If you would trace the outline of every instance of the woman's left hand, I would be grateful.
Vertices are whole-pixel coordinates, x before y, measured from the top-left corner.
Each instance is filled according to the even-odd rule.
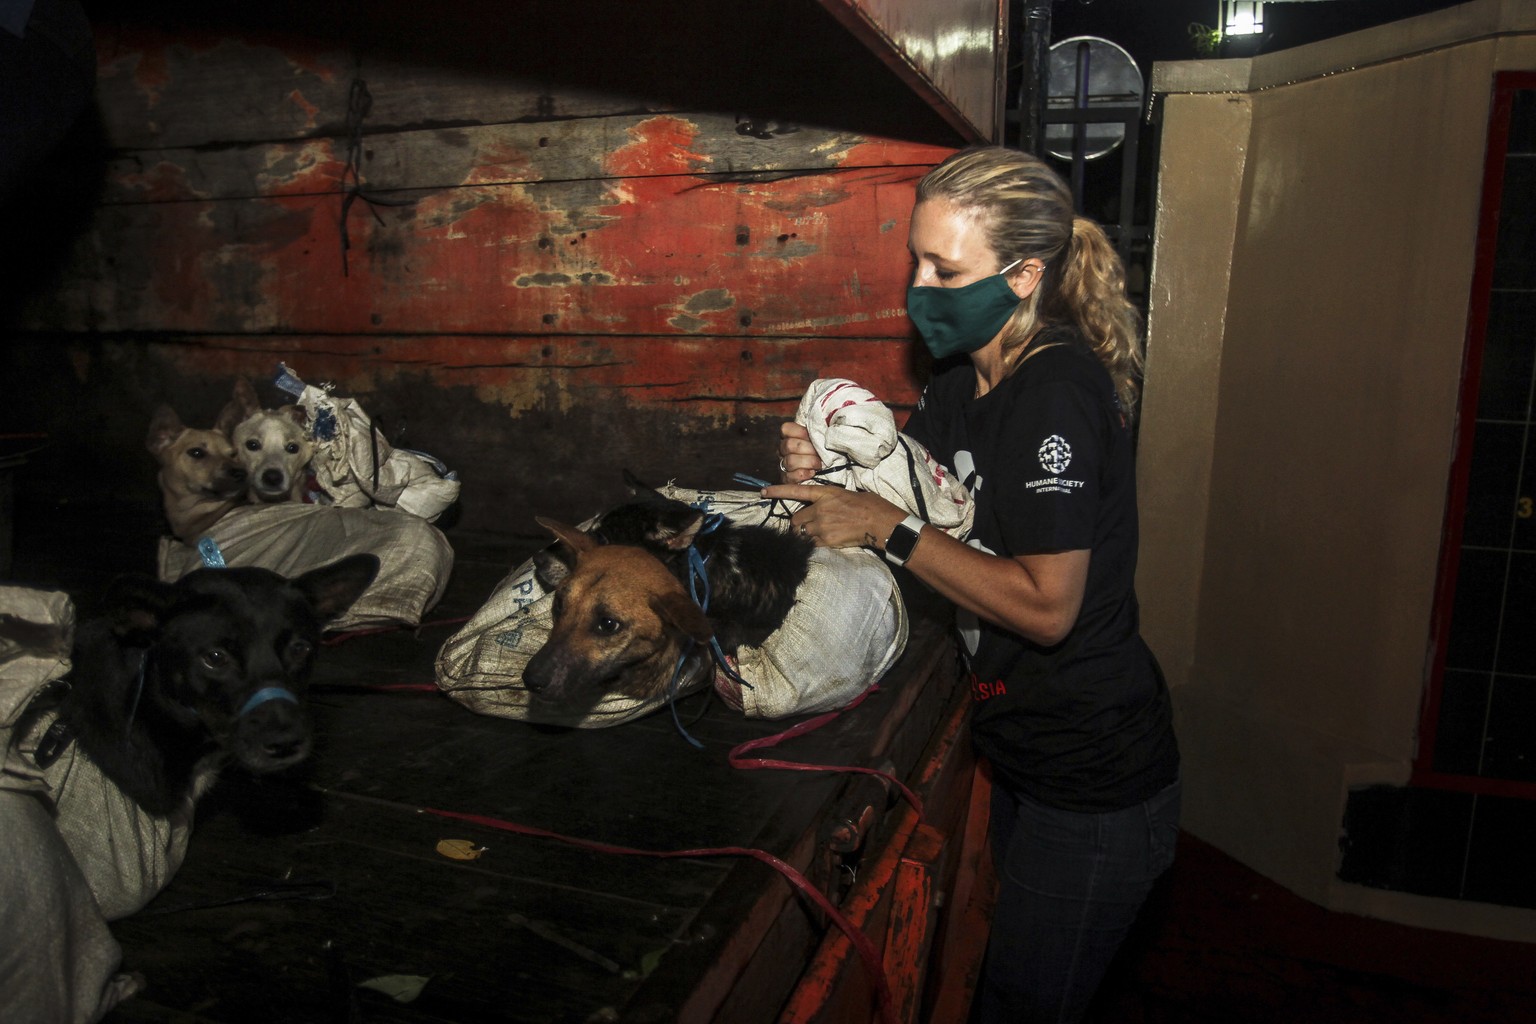
[[[806,505],[790,517],[793,529],[824,547],[844,547],[867,546],[883,551],[884,541],[907,514],[904,510],[873,493],[850,491],[837,486],[814,484],[778,484],[762,490],[763,497],[801,502]]]

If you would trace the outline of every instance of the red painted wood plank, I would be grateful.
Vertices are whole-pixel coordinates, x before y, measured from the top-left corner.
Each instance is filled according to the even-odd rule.
[[[760,138],[739,133],[732,115],[697,111],[664,115],[625,115],[557,121],[395,131],[368,131],[359,175],[366,190],[386,196],[403,188],[443,188],[573,180],[617,174],[756,175],[767,181],[774,174],[840,168],[905,166],[923,170],[945,158],[952,149],[842,131],[805,127],[783,137]],[[109,162],[102,200],[110,204],[338,194],[346,187],[348,140],[336,135],[289,141],[225,144],[214,147],[123,151]],[[633,142],[649,135],[643,160],[633,157]],[[605,168],[604,154],[617,154]]]
[[[357,201],[345,222],[351,247],[343,274],[339,196],[106,208],[79,248],[64,284],[33,308],[32,323],[58,330],[299,332],[303,333],[466,332],[889,337],[904,334],[905,234],[916,171],[900,168],[819,173],[766,182],[709,180],[687,177],[618,178],[524,186],[477,186],[413,194],[415,206],[374,211]],[[607,157],[609,166],[627,167],[655,155],[647,137]]]

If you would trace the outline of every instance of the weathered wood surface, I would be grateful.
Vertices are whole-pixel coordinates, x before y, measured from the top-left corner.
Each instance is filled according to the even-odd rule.
[[[152,3],[138,12],[130,0],[96,19],[108,124],[117,143],[128,148],[171,148],[210,141],[264,141],[341,133],[352,77],[368,80],[375,99],[368,124],[379,129],[561,120],[624,112],[704,109],[954,146],[962,137],[816,0],[723,4],[709,0],[453,0],[429,8],[402,0],[331,4],[276,0],[257,6]]]
[[[245,200],[128,204],[104,207],[59,288],[33,304],[33,321],[57,330],[365,334],[377,332],[832,335],[904,337],[905,234],[916,170],[882,168],[834,171],[759,183],[689,175],[624,176],[528,185],[483,185],[392,193],[412,205],[373,210],[363,200],[351,204],[346,224],[351,249],[343,266],[340,194],[332,192]],[[643,132],[633,139],[639,162],[649,160],[650,139]],[[664,136],[680,123],[647,125]],[[623,149],[609,155],[614,165],[628,160]]]
[[[729,486],[733,472],[773,476],[775,431],[816,376],[851,376],[902,411],[914,402],[927,366],[903,313],[910,260],[904,246],[914,180],[960,140],[814,0],[770,4],[457,2],[431,10],[390,0],[359,9],[280,2],[256,8],[125,9],[97,20],[103,159],[95,167],[76,150],[63,163],[95,205],[62,211],[43,202],[16,229],[39,253],[0,308],[14,322],[3,426],[51,435],[27,477],[75,498],[103,492],[152,500],[154,475],[142,441],[154,405],[167,401],[191,424],[210,425],[238,375],[269,381],[279,360],[361,402],[395,443],[430,451],[464,476],[463,500],[448,522],[473,531],[527,533],[534,514],[583,516],[608,499],[622,469],[697,486]],[[365,82],[372,105],[348,120],[355,81]]]

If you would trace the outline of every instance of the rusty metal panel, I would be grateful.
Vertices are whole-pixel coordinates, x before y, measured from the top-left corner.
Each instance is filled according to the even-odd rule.
[[[819,0],[822,4],[903,78],[927,102],[971,142],[1002,142],[1005,99],[1007,36],[1007,0]]]

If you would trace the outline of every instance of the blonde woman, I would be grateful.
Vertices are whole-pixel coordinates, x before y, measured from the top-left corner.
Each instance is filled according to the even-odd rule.
[[[779,449],[785,480],[764,495],[804,502],[792,523],[820,545],[873,547],[953,602],[976,705],[971,725],[977,750],[990,762],[994,783],[992,839],[1001,886],[973,1021],[1079,1021],[1156,878],[1172,863],[1179,811],[1178,757],[1166,687],[1154,657],[1139,635],[1135,588],[1137,527],[1131,423],[1139,392],[1139,319],[1125,295],[1121,262],[1099,226],[1076,215],[1062,179],[1040,161],[1019,151],[988,147],[959,151],[920,181],[908,238],[914,267],[907,312],[936,361],[935,374],[903,431],[922,443],[966,484],[976,503],[976,523],[967,543],[957,541],[876,495],[807,483],[821,464],[802,428],[784,423]]]

